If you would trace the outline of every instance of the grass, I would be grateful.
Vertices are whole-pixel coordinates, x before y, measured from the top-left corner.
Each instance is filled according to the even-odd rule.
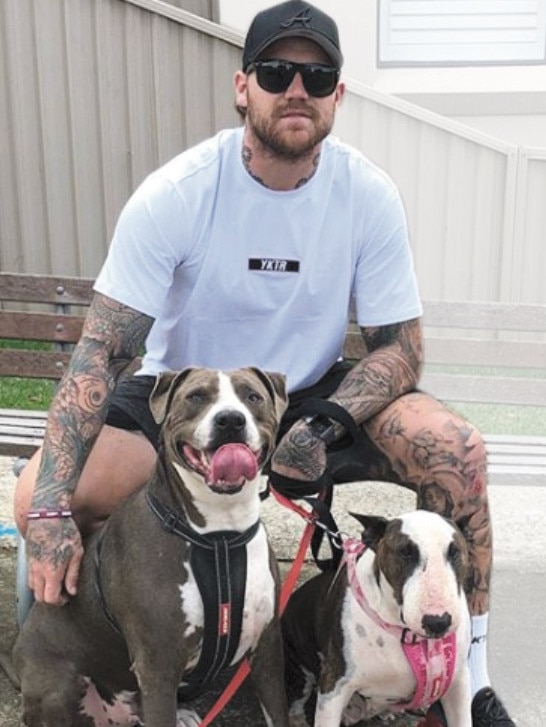
[[[496,405],[471,403],[454,403],[449,406],[475,425],[481,432],[491,434],[539,435],[543,437],[546,433],[544,407]]]
[[[41,410],[48,410],[54,391],[55,385],[53,382],[39,379],[23,379],[12,377],[2,377],[0,380],[0,408],[10,409]]]
[[[10,408],[30,410],[48,410],[54,391],[55,386],[54,382],[41,379],[26,379],[14,377],[0,377],[0,408]],[[24,350],[46,350],[51,349],[51,344],[29,341],[0,340],[0,348],[18,348]]]

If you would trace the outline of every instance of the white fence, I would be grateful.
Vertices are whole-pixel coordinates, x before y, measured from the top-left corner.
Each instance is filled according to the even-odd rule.
[[[137,184],[150,171],[187,146],[225,126],[239,123],[233,108],[232,77],[240,62],[241,35],[156,0],[1,0],[0,13],[0,265],[3,270],[95,275],[102,263],[119,210]],[[426,297],[546,303],[546,253],[543,239],[546,228],[546,150],[514,147],[402,101],[351,83],[336,125],[336,134],[358,147],[392,176],[399,186],[406,205],[422,293]]]
[[[546,287],[543,280],[546,269],[545,235],[546,227],[546,150],[519,148],[423,109],[356,84],[349,84],[350,91],[336,125],[338,135],[361,149],[375,162],[390,173],[400,187],[407,211],[423,296],[427,298],[546,302]]]

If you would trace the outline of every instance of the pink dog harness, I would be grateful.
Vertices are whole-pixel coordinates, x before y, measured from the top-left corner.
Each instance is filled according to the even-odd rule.
[[[407,660],[416,678],[417,686],[411,702],[399,702],[392,708],[402,710],[426,708],[443,696],[448,691],[453,678],[456,659],[456,643],[455,634],[451,633],[440,639],[430,639],[413,634],[406,628],[386,622],[369,604],[356,574],[356,562],[367,546],[359,540],[349,538],[343,543],[344,554],[342,565],[346,565],[349,584],[356,601],[365,613],[380,627],[399,638]]]

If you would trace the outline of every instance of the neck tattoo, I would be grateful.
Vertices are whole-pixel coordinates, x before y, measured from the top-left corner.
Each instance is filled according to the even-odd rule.
[[[267,187],[263,179],[254,173],[251,168],[252,153],[251,149],[247,146],[243,146],[242,154],[242,158],[243,164],[245,168],[248,173],[252,178],[263,186]]]
[[[249,146],[244,145],[242,151],[242,159],[245,169],[252,178],[263,186],[269,189],[269,185],[259,176],[254,173],[251,168],[251,164],[253,153]],[[318,167],[320,157],[320,153],[317,153],[312,162],[312,169],[310,173],[307,177],[303,177],[297,181],[293,188],[298,189],[308,182],[315,174]]]

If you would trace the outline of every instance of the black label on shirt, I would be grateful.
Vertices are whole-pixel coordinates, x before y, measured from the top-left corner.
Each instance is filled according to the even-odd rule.
[[[248,262],[249,270],[256,270],[266,272],[271,272],[292,273],[299,272],[300,264],[298,260],[291,260],[272,258],[251,258]]]

